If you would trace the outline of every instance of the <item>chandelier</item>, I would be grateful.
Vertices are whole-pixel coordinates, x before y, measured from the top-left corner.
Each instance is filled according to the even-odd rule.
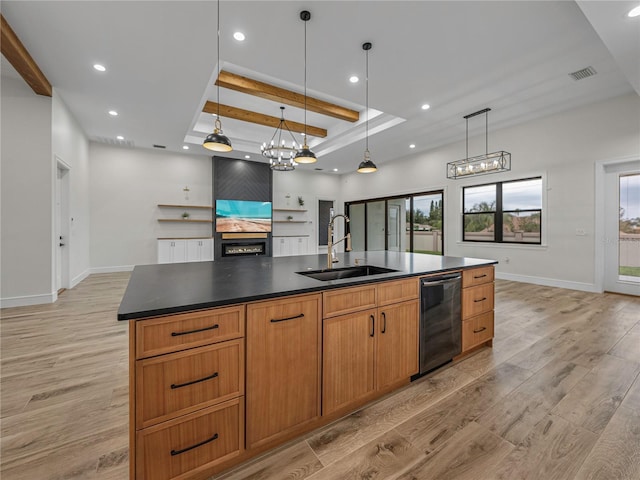
[[[466,158],[464,159],[447,163],[447,178],[452,179],[457,179],[469,176],[477,176],[486,174],[503,172],[511,170],[511,153],[504,151],[500,151],[488,153],[488,112],[492,109],[486,108],[463,117],[466,121]],[[485,153],[474,157],[469,157],[468,146],[468,119],[481,114],[485,114]]]
[[[270,160],[270,169],[280,171],[289,171],[294,170],[296,165],[295,157],[299,147],[292,133],[288,127],[284,118],[284,113],[285,107],[281,105],[281,116],[280,121],[269,143],[263,143],[261,147],[261,154]],[[285,130],[292,139],[290,147],[286,145],[286,139],[282,138]]]

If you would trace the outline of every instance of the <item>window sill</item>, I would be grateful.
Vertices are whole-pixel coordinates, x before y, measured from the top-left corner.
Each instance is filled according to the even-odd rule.
[[[482,242],[471,242],[457,241],[456,244],[460,246],[476,246],[494,248],[508,248],[512,249],[533,250],[546,250],[549,246],[546,244],[528,244],[506,243]]]

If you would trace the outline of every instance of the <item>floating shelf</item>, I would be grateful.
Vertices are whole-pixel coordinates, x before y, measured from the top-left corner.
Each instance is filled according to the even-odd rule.
[[[189,223],[213,223],[213,221],[212,220],[200,219],[158,219],[159,222],[168,222]]]
[[[293,220],[273,220],[273,223],[289,223],[293,224],[298,223],[307,223],[307,221]]]
[[[279,211],[286,212],[307,212],[307,210],[305,209],[296,209],[278,208],[273,208],[274,213],[275,212]]]
[[[210,210],[214,207],[210,206],[194,205],[189,205],[167,204],[159,204],[156,206],[161,207],[171,208],[192,209],[206,209]]]

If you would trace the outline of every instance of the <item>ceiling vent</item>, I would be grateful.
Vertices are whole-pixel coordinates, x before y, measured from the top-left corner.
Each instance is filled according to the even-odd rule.
[[[166,149],[166,146],[157,144],[153,144],[154,149],[155,148],[162,149]]]
[[[119,146],[123,147],[134,148],[135,145],[133,141],[129,140],[119,140],[107,137],[94,137],[90,140],[97,142],[106,144],[114,146]]]
[[[593,67],[590,66],[575,72],[569,74],[570,77],[574,80],[580,80],[593,76],[597,73]]]

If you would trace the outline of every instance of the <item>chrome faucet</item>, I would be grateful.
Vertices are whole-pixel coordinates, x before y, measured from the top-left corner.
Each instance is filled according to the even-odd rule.
[[[345,239],[345,251],[347,252],[351,251],[351,236],[349,232],[343,237],[334,243],[332,237],[333,239],[333,224],[336,218],[341,217],[345,218],[345,230],[346,228],[346,224],[350,222],[349,218],[343,214],[338,214],[332,217],[328,225],[328,244],[327,267],[328,269],[332,269],[333,263],[337,263],[338,261],[333,254],[333,247]]]

